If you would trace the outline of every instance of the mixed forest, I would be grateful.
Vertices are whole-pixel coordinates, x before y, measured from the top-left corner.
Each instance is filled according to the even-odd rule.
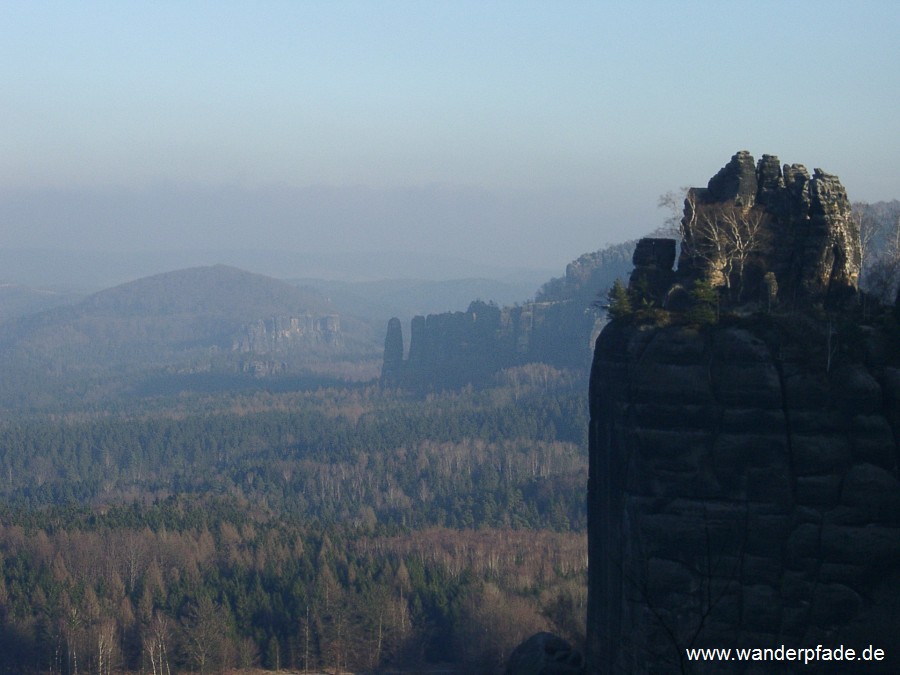
[[[585,503],[587,415],[583,375],[533,364],[500,373],[491,386],[416,399],[365,384],[279,392],[264,390],[148,396],[110,407],[75,406],[21,414],[0,423],[0,671],[13,673],[216,672],[231,668],[334,672],[411,669],[498,670],[517,642],[542,628],[581,640],[586,589]]]

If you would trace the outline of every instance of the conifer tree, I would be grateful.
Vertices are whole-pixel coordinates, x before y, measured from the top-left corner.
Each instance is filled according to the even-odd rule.
[[[688,320],[692,323],[700,325],[706,325],[715,323],[718,319],[719,298],[717,289],[708,281],[698,279],[694,283],[690,293],[691,301],[691,305],[688,310],[687,315]]]
[[[607,297],[607,303],[605,308],[610,319],[615,319],[624,318],[630,316],[633,312],[631,301],[627,290],[620,279],[616,279],[613,285],[608,292]]]

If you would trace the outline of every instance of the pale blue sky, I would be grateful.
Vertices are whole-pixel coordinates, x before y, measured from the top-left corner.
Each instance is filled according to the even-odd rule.
[[[247,247],[317,251],[404,249],[521,266],[558,268],[581,253],[652,230],[663,219],[655,203],[658,194],[685,184],[702,184],[740,148],[839,174],[854,201],[900,198],[900,3],[892,2],[403,2],[118,2],[3,2],[0,15],[0,246],[131,248]]]

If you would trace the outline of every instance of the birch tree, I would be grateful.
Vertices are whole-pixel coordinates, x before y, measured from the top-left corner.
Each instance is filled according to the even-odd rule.
[[[730,294],[736,293],[736,300],[740,301],[743,297],[747,265],[752,256],[762,250],[766,239],[768,217],[762,209],[726,204],[705,205],[694,202],[691,194],[689,211],[690,219],[686,229],[690,232],[690,241],[686,243],[692,255],[706,264],[710,275],[710,282],[716,285],[724,285]]]

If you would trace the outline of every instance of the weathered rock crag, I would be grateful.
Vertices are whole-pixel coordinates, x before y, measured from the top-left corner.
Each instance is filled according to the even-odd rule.
[[[468,384],[483,384],[501,369],[538,361],[559,367],[586,367],[590,355],[589,339],[596,317],[585,308],[576,307],[573,302],[533,302],[520,306],[499,308],[495,305],[476,301],[464,312],[453,312],[414,317],[411,322],[409,351],[406,359],[402,359],[403,337],[399,319],[390,319],[386,337],[381,382],[386,387],[402,387],[422,391],[459,387]]]
[[[552,279],[543,285],[533,300],[519,305],[503,307],[480,301],[472,302],[465,312],[450,312],[414,317],[411,322],[409,350],[407,357],[403,357],[403,334],[400,322],[396,317],[388,322],[381,382],[384,387],[424,391],[455,388],[469,384],[483,385],[502,369],[538,362],[558,368],[574,368],[584,372],[589,366],[593,343],[602,325],[602,317],[593,305],[598,293],[611,286],[616,279],[628,274],[635,241],[610,246],[581,256],[567,265],[565,276]]]
[[[812,178],[803,164],[780,165],[777,157],[765,154],[756,164],[747,151],[740,151],[711,179],[706,188],[691,188],[687,194],[682,225],[684,238],[676,277],[683,285],[698,278],[710,279],[717,285],[741,285],[737,291],[743,301],[761,299],[765,293],[763,280],[768,272],[775,277],[782,303],[797,308],[816,303],[838,304],[855,295],[860,273],[859,228],[852,218],[849,199],[838,177],[815,168]],[[711,221],[718,221],[719,228],[710,228]],[[721,228],[724,222],[731,224],[731,228]]]
[[[664,269],[669,250],[659,242],[639,245],[634,266],[653,275],[631,277],[664,298],[672,287],[699,278],[714,281],[717,262],[692,250],[693,210],[723,203],[738,210],[764,208],[770,240],[752,255],[756,279],[771,271],[777,277],[782,313],[737,317],[708,326],[612,321],[597,339],[590,384],[589,587],[586,659],[588,673],[797,672],[797,663],[687,662],[685,648],[698,647],[880,647],[888,652],[885,662],[867,663],[865,672],[900,672],[900,652],[891,654],[900,626],[900,360],[884,328],[854,326],[845,349],[833,349],[833,324],[849,321],[858,275],[858,236],[848,219],[849,203],[837,178],[817,170],[812,179],[799,164],[779,170],[777,159],[766,155],[756,166],[749,155],[740,152],[701,190],[690,191],[685,215],[686,237],[677,272]],[[759,289],[746,291],[744,303],[759,299]],[[835,306],[827,323],[816,311]],[[854,665],[838,664],[837,672],[855,672]]]
[[[334,314],[319,316],[305,314],[298,316],[276,316],[265,320],[261,319],[243,327],[242,333],[234,338],[232,347],[233,351],[259,354],[282,353],[301,347],[307,347],[317,345],[339,345],[342,338],[339,315]]]

